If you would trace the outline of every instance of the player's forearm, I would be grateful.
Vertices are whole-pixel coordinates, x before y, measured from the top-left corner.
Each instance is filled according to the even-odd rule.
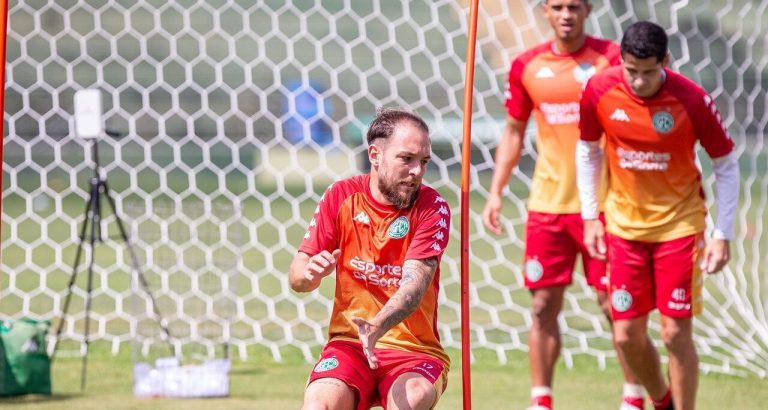
[[[729,240],[733,238],[734,223],[738,201],[740,185],[740,178],[737,155],[733,151],[727,155],[719,158],[713,159],[713,168],[716,181],[715,201],[717,206],[717,217],[715,223],[715,229],[713,233],[713,238]]]
[[[523,134],[524,124],[515,120],[509,120],[503,134],[496,149],[494,170],[490,187],[491,194],[500,196],[503,189],[507,186],[514,168],[519,162],[521,155],[523,143]]]
[[[307,265],[311,256],[299,251],[291,263],[289,270],[289,284],[294,291],[299,292],[310,292],[319,287],[321,279],[309,280],[306,276]]]
[[[585,141],[581,140],[577,142],[576,153],[577,177],[577,183],[581,205],[581,212],[582,218],[586,220],[598,218],[599,214],[598,192],[599,188],[600,173],[603,159],[603,151],[599,144],[599,141]]]
[[[388,330],[400,323],[413,313],[417,308],[421,302],[434,277],[437,266],[437,258],[431,258],[423,260],[406,260],[403,267],[403,275],[400,283],[400,287],[370,322],[377,328],[379,337],[383,336]]]

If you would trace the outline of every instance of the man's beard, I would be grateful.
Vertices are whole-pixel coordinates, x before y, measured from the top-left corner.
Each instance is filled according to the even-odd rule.
[[[418,187],[409,195],[398,190],[399,184],[397,183],[391,184],[387,184],[383,179],[379,179],[378,184],[379,190],[392,205],[398,209],[406,209],[411,207],[414,203],[418,195],[419,190]]]

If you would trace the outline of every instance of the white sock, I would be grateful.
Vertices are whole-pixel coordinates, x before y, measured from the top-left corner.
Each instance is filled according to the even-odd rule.
[[[638,384],[625,383],[623,389],[623,397],[632,397],[645,398],[645,390],[643,386]]]
[[[543,396],[551,396],[552,394],[552,390],[550,387],[544,386],[535,386],[531,388],[531,397],[533,398]]]

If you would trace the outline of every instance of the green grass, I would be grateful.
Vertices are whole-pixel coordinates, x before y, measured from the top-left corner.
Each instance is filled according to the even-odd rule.
[[[52,368],[53,396],[28,396],[0,399],[0,407],[12,409],[101,409],[107,406],[111,409],[205,409],[216,408],[239,409],[296,409],[301,406],[304,385],[311,368],[299,355],[286,355],[282,363],[274,363],[265,350],[253,349],[247,361],[234,360],[230,376],[230,394],[228,398],[204,399],[153,399],[137,398],[132,395],[132,366],[130,349],[122,349],[117,356],[111,356],[106,345],[98,343],[92,345],[89,357],[87,385],[84,394],[79,391],[81,364],[80,358],[58,357]],[[521,353],[511,354],[509,364],[501,365],[491,353],[479,353],[472,367],[472,395],[473,410],[490,410],[524,408],[527,404],[529,382],[526,356]],[[611,364],[604,370],[599,370],[593,361],[577,359],[570,370],[559,364],[555,384],[555,402],[558,407],[573,410],[615,410],[618,406],[622,383],[619,370]],[[751,377],[743,378],[705,373],[701,378],[697,408],[702,410],[737,409],[743,410],[764,409],[768,399],[767,381]],[[450,350],[454,364],[449,376],[449,385],[436,409],[453,410],[462,408],[462,387],[459,351]]]

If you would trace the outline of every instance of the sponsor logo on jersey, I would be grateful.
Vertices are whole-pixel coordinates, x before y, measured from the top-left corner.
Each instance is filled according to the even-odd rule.
[[[384,288],[395,287],[399,287],[403,271],[401,265],[385,264],[378,264],[374,262],[364,260],[357,256],[350,260],[349,265],[353,270],[353,277],[368,284]]]
[[[318,373],[332,370],[338,367],[339,361],[334,357],[326,358],[320,361],[314,368],[314,372]]]
[[[353,218],[353,220],[366,225],[370,224],[370,218],[365,212],[361,211]]]
[[[525,274],[529,281],[536,282],[540,280],[543,276],[543,267],[541,263],[536,259],[529,259],[525,265]]]
[[[573,75],[576,81],[583,84],[587,82],[597,71],[596,67],[595,67],[589,62],[583,62],[578,65],[573,71]]]
[[[388,228],[387,233],[390,238],[396,239],[400,239],[406,236],[409,230],[410,226],[408,218],[405,216],[401,216],[396,219],[390,224]]]
[[[669,162],[671,159],[671,154],[667,152],[639,151],[628,150],[619,147],[616,152],[619,160],[619,167],[623,169],[627,169],[645,171],[666,171],[669,167]]]
[[[612,305],[615,310],[622,313],[628,311],[632,305],[633,301],[632,295],[627,291],[623,289],[613,291],[611,298]]]
[[[608,117],[612,120],[622,122],[630,122],[630,118],[629,117],[623,109],[619,108],[618,108]]]
[[[554,72],[553,71],[550,67],[544,66],[545,67],[541,67],[537,72],[536,71],[535,78],[554,78],[555,76]]]
[[[653,125],[656,130],[661,133],[667,133],[671,131],[674,126],[675,122],[673,116],[669,113],[665,111],[658,111],[653,115],[652,120]]]
[[[539,110],[543,113],[546,122],[553,125],[570,124],[578,123],[580,114],[580,106],[579,102],[555,103],[546,103],[542,102],[539,106]]]

